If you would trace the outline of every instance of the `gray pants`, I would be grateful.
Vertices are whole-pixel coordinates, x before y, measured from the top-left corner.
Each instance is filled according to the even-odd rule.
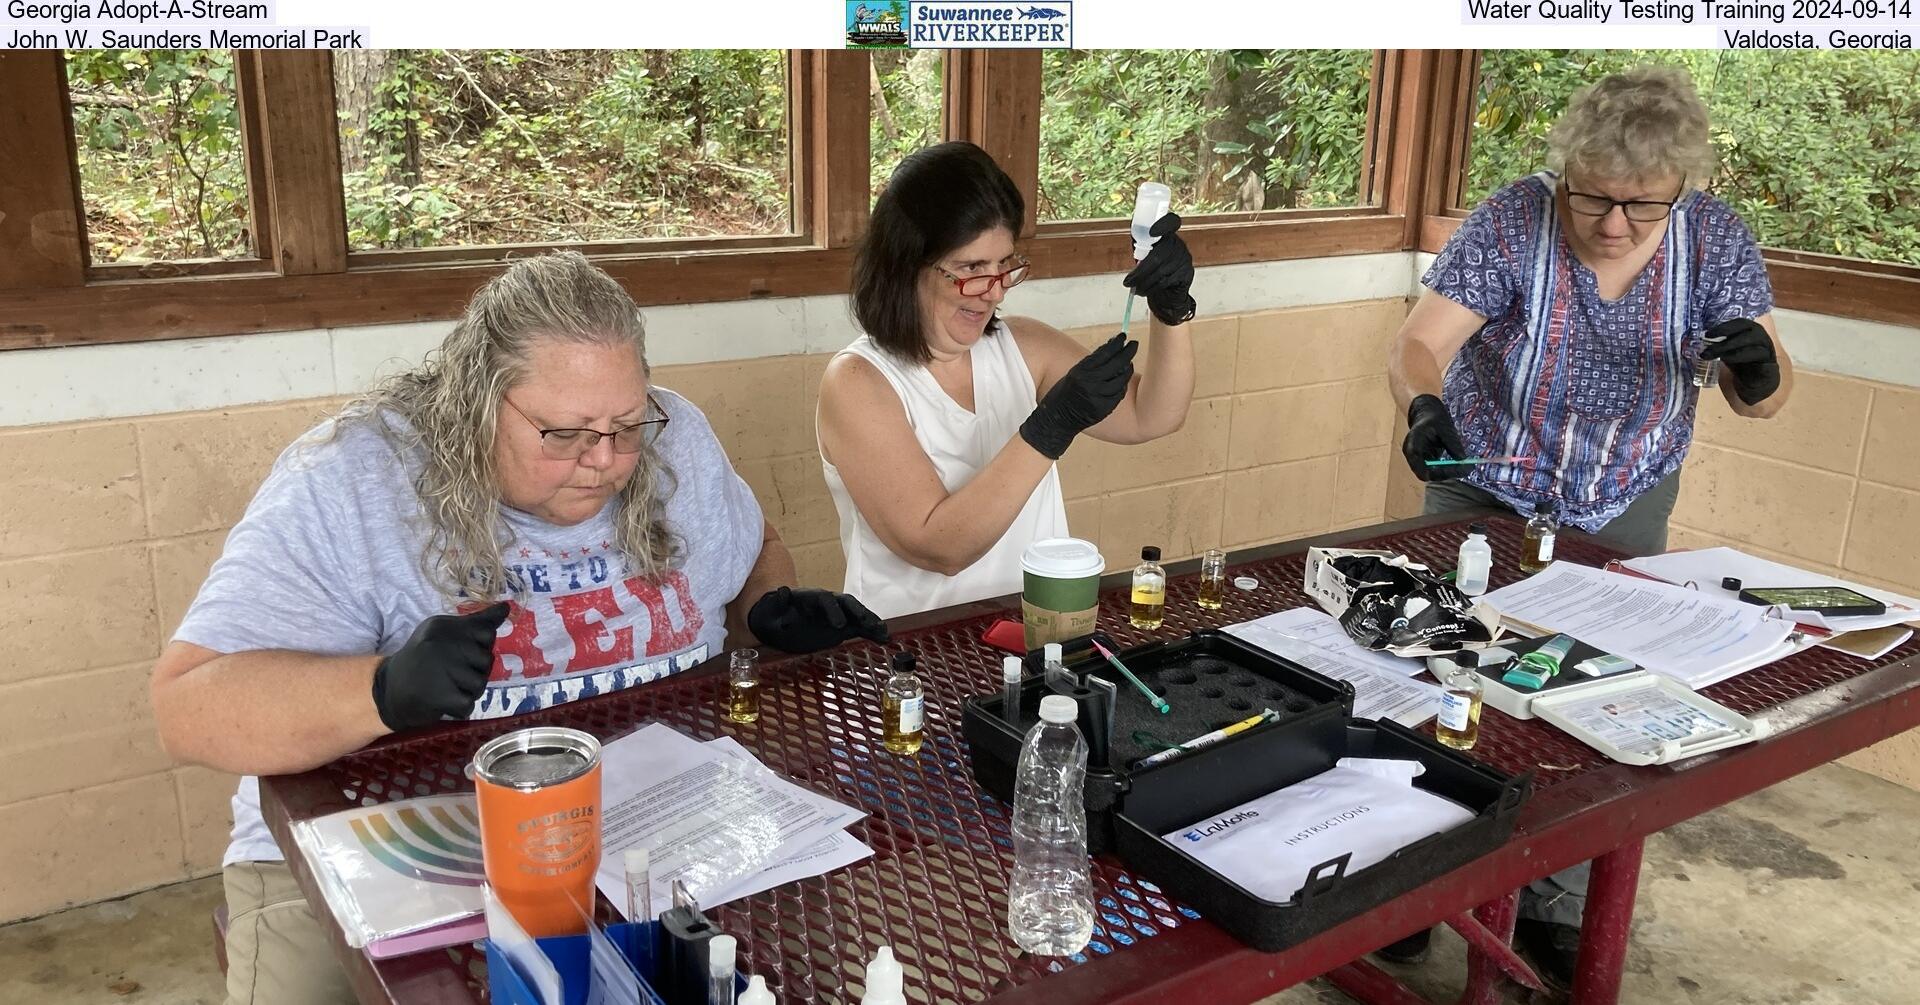
[[[1602,527],[1598,533],[1633,555],[1661,554],[1667,549],[1668,521],[1678,496],[1680,476],[1676,471],[1632,502],[1626,511]],[[1586,902],[1590,863],[1582,863],[1533,882],[1521,893],[1519,916],[1531,920],[1579,926]],[[1428,515],[1485,507],[1505,508],[1503,503],[1485,491],[1462,481],[1428,483],[1423,510]]]

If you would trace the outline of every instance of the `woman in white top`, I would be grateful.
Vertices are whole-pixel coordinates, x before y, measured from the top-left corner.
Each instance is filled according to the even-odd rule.
[[[1028,277],[1029,265],[1014,247],[1025,204],[1013,181],[976,145],[952,141],[917,152],[900,163],[875,205],[854,265],[853,309],[865,334],[836,356],[824,372],[816,423],[825,476],[838,510],[848,589],[886,618],[1020,591],[1020,555],[1031,541],[1069,534],[1055,463],[1080,432],[1113,443],[1140,443],[1174,432],[1184,423],[1193,389],[1191,254],[1177,234],[1179,218],[1170,213],[1155,225],[1156,245],[1122,282],[1147,299],[1152,316],[1144,374],[1134,373],[1139,344],[1117,336],[1090,353],[1060,331],[1034,319],[996,315],[1007,289]]]

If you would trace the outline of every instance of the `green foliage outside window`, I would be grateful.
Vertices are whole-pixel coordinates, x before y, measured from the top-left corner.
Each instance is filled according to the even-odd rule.
[[[787,127],[786,54],[779,50],[370,50],[335,54],[350,245],[356,249],[789,233],[790,149]]]
[[[1920,265],[1920,201],[1912,193],[1920,161],[1920,56],[1892,51],[1802,53],[1718,50],[1508,50],[1485,50],[1467,182],[1467,206],[1475,205],[1494,189],[1545,167],[1547,133],[1575,90],[1610,73],[1653,62],[1678,65],[1689,71],[1709,108],[1719,168],[1708,189],[1735,209],[1764,246]]]
[[[1180,213],[1357,205],[1372,53],[1366,50],[1048,50],[1043,57],[1039,220],[1128,216],[1140,181],[1161,180],[1174,190],[1175,209]]]
[[[88,50],[67,52],[65,59],[90,260],[95,265],[138,261],[249,257],[253,252],[249,224],[247,181],[231,53],[223,51]]]
[[[894,168],[907,154],[942,141],[943,54],[941,50],[874,49],[870,51],[872,83],[877,92],[871,96],[870,159],[870,192],[876,198]]]

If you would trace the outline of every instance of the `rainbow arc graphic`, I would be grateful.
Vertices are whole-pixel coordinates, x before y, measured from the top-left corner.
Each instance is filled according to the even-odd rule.
[[[365,816],[346,821],[365,851],[374,860],[402,877],[432,884],[474,887],[483,886],[484,878],[477,814],[469,795],[408,800],[369,810]]]

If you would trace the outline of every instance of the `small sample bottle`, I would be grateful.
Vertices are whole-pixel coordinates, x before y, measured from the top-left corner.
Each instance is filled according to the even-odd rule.
[[[883,747],[891,753],[910,756],[918,752],[922,743],[924,700],[922,685],[915,672],[916,661],[912,653],[899,652],[892,655],[891,673],[884,685],[882,703]]]
[[[1691,375],[1691,383],[1693,387],[1702,389],[1717,386],[1721,368],[1721,360],[1696,358]],[[1719,341],[1718,339],[1703,339],[1702,344],[1703,349]]]
[[[751,975],[748,986],[737,999],[738,1005],[776,1005],[776,999],[766,985],[765,978],[760,975]]]
[[[1442,692],[1435,737],[1450,748],[1469,750],[1476,744],[1483,703],[1483,685],[1478,672],[1478,653],[1463,650],[1456,655],[1453,663],[1441,671]]]
[[[1056,684],[1071,687],[1073,682],[1068,678],[1064,666],[1062,643],[1046,643],[1043,648],[1043,678],[1050,688]]]
[[[760,684],[757,666],[757,651],[752,649],[742,649],[731,652],[729,667],[729,698],[728,715],[733,722],[750,723],[758,720],[760,713]]]
[[[1150,233],[1151,226],[1170,211],[1171,191],[1167,185],[1152,181],[1142,183],[1137,190],[1136,201],[1130,227],[1133,249],[1133,257],[1135,261],[1143,260],[1157,241]]]
[[[626,850],[623,856],[623,863],[627,888],[626,916],[630,922],[641,923],[653,920],[650,874],[650,854],[647,848],[639,847]]]
[[[1003,658],[1003,704],[1001,718],[1008,723],[1018,723],[1020,719],[1021,689],[1024,668],[1022,658],[1010,655]]]
[[[1492,550],[1487,540],[1488,529],[1485,524],[1476,522],[1470,525],[1468,535],[1459,548],[1454,584],[1462,593],[1471,596],[1479,596],[1488,589],[1492,558]]]
[[[895,959],[889,946],[881,946],[865,970],[863,978],[864,991],[860,1000],[860,1005],[907,1005],[904,993],[904,973],[902,967]]]
[[[1218,549],[1210,549],[1202,556],[1196,600],[1199,607],[1210,610],[1220,610],[1223,606],[1226,593],[1225,552]]]
[[[1552,562],[1556,535],[1558,527],[1557,522],[1549,512],[1543,509],[1537,509],[1529,517],[1524,530],[1519,564],[1522,571],[1529,574],[1539,572]]]
[[[1134,569],[1132,578],[1130,623],[1133,627],[1145,629],[1157,628],[1163,623],[1166,594],[1166,572],[1159,564],[1160,549],[1148,545],[1141,550],[1141,563]]]
[[[733,936],[721,934],[713,937],[708,943],[708,976],[707,1005],[735,1005],[736,984],[735,980],[737,941]]]

